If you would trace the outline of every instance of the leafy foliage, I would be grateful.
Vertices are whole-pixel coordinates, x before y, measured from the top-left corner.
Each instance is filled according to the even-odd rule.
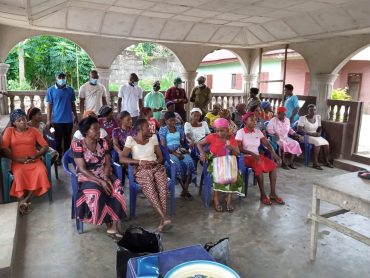
[[[60,71],[64,71],[67,75],[67,80],[68,84],[75,88],[82,84],[88,80],[89,72],[94,66],[94,65],[87,53],[77,45],[67,39],[51,36],[36,36],[22,42],[24,50],[25,68],[25,78],[32,88],[41,89],[45,89],[55,82],[55,74]],[[18,66],[18,45],[10,51],[5,62],[11,65],[7,75],[8,81],[8,85],[17,85],[13,81],[19,80]],[[77,71],[80,75],[77,81]],[[77,59],[78,61],[78,70],[77,67]],[[14,89],[21,89],[20,87]]]
[[[165,47],[162,46],[154,43],[144,42],[146,43],[139,43],[127,48],[128,50],[132,50],[134,51],[136,56],[140,57],[140,58],[143,62],[144,67],[149,65],[150,61],[155,58],[163,58],[170,57],[174,55],[170,50]]]
[[[348,88],[340,89],[342,88],[337,88],[332,91],[331,99],[336,100],[351,100],[351,96],[347,94]]]
[[[7,89],[10,90],[34,90],[36,89],[32,87],[30,83],[26,81],[24,82],[20,82],[17,80],[9,80],[8,82]]]

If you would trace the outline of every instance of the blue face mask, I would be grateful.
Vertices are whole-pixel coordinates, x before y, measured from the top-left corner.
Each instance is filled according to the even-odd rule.
[[[91,78],[90,81],[90,82],[92,85],[96,85],[98,80],[99,79],[95,79]]]
[[[64,86],[66,84],[66,80],[64,79],[57,79],[57,84],[60,86]]]

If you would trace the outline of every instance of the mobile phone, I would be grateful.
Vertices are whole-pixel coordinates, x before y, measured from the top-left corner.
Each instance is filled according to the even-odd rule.
[[[55,131],[56,130],[52,127],[49,129],[50,133],[54,133]]]

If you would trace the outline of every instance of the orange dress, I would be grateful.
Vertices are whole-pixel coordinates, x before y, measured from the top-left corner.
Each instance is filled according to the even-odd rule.
[[[44,163],[39,158],[35,162],[27,164],[19,163],[12,160],[12,171],[14,178],[9,195],[19,198],[23,196],[25,190],[32,191],[34,195],[38,196],[42,195],[48,191],[50,187],[46,168]],[[46,146],[47,143],[37,129],[30,127],[25,132],[19,132],[13,127],[7,127],[3,136],[2,148],[10,148],[13,156],[18,158],[22,158],[35,155],[37,151],[36,144],[37,143],[41,146]]]

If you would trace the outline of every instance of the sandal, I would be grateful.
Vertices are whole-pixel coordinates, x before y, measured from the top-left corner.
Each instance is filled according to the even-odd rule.
[[[288,166],[292,169],[297,169],[297,167],[296,167],[292,164],[291,164]]]
[[[281,167],[286,170],[290,170],[290,168],[284,163],[282,163]]]
[[[232,213],[234,210],[233,206],[231,205],[226,205],[226,211],[230,213]]]
[[[265,195],[261,198],[261,202],[266,205],[272,205],[272,203],[269,197]]]
[[[334,168],[334,167],[331,163],[327,163],[323,165],[327,167],[330,168]]]
[[[193,197],[188,191],[187,193],[186,191],[185,196],[188,200],[192,200],[193,198]]]
[[[319,170],[323,170],[323,168],[319,165],[313,165],[313,168]]]
[[[214,206],[214,207],[217,213],[218,212],[223,212],[223,208],[221,204],[218,204]]]
[[[271,200],[277,203],[277,204],[284,205],[285,203],[283,199],[277,196],[270,196],[270,200]]]

